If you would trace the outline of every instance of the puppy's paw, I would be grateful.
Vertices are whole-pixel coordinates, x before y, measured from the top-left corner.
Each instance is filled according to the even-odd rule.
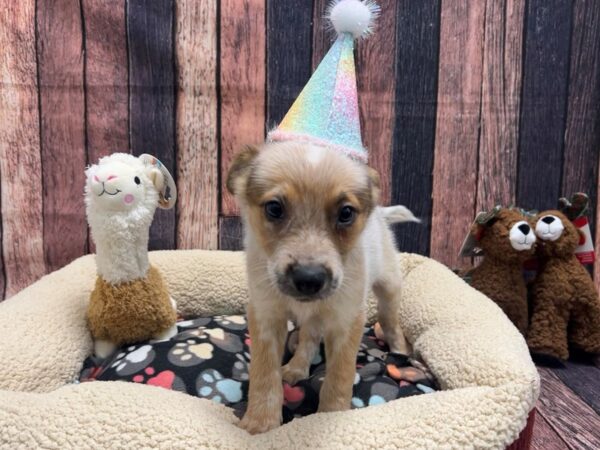
[[[319,401],[318,412],[328,412],[345,411],[350,409],[350,403],[347,399],[343,398],[333,398],[329,399],[322,399]]]
[[[247,412],[239,423],[238,426],[253,435],[263,433],[278,427],[281,423],[281,412],[269,416],[260,414],[254,414]]]
[[[307,379],[309,375],[309,367],[297,367],[291,364],[291,362],[282,367],[282,379],[290,385],[294,385],[298,382],[302,380]]]

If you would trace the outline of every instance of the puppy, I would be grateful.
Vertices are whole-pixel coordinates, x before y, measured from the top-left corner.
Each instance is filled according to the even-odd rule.
[[[238,199],[244,224],[249,294],[248,315],[251,350],[250,380],[248,409],[239,426],[253,434],[267,431],[281,424],[283,396],[282,378],[291,383],[307,377],[310,363],[323,337],[328,368],[320,392],[319,411],[349,410],[355,373],[355,362],[364,326],[367,295],[372,288],[378,300],[378,318],[392,352],[409,353],[409,346],[400,327],[398,316],[401,277],[397,266],[394,240],[386,223],[418,220],[405,207],[378,208],[379,178],[375,171],[331,149],[310,144],[290,141],[265,144],[260,150],[249,146],[237,156],[228,175],[227,187]],[[300,341],[293,358],[285,367],[281,367],[288,317],[300,325]]]

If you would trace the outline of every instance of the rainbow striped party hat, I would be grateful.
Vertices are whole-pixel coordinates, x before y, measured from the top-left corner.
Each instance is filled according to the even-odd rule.
[[[337,149],[351,158],[364,163],[368,161],[368,153],[362,142],[360,125],[354,55],[354,40],[372,33],[372,24],[379,12],[379,7],[371,0],[337,0],[330,5],[327,16],[338,35],[336,40],[277,128],[268,134],[267,141],[295,141],[308,142]]]

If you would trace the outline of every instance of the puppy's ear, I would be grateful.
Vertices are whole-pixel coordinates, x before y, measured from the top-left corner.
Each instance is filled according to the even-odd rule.
[[[232,195],[237,195],[242,191],[242,187],[247,178],[251,164],[260,151],[256,147],[250,146],[245,146],[243,150],[237,154],[229,170],[226,183],[227,188]]]
[[[375,205],[379,204],[380,194],[380,177],[377,171],[371,167],[367,167],[367,173],[369,180],[369,184],[371,191],[371,195],[373,204]]]

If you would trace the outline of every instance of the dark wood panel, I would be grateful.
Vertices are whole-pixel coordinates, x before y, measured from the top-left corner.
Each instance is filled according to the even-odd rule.
[[[565,442],[550,425],[541,413],[537,412],[534,425],[531,446],[531,450],[566,450],[569,448]]]
[[[225,187],[227,173],[235,154],[246,144],[256,144],[264,141],[265,125],[265,84],[266,70],[265,66],[266,52],[265,29],[265,0],[222,0],[221,5],[220,27],[221,45],[221,64],[220,68],[221,96],[221,201],[222,215],[233,215],[239,213],[235,200]]]
[[[399,225],[396,229],[396,239],[400,250],[425,254],[429,252],[432,200],[432,177],[436,122],[436,112],[440,19],[440,0],[430,0],[415,2],[411,0],[402,0],[397,2],[396,52],[396,70],[395,111],[396,115],[392,159],[391,204],[403,204],[410,208],[416,216],[421,217],[422,223]]]
[[[581,360],[570,360],[563,363],[563,367],[553,369],[554,374],[567,386],[596,411],[600,415],[600,368],[596,367],[592,360],[587,361]]]
[[[544,417],[553,429],[568,443],[570,448],[584,450],[600,448],[600,434],[596,431],[600,430],[600,416],[567,387],[562,382],[549,368],[538,368],[541,377],[542,387],[537,409]]]
[[[222,250],[243,250],[243,231],[241,219],[236,216],[220,218],[219,242],[219,248]]]
[[[9,297],[36,280],[45,273],[43,234],[42,173],[40,151],[39,120],[36,61],[35,0],[23,0],[5,5],[0,11],[0,69],[3,77],[0,87],[0,180],[2,235],[2,255],[3,269],[0,274],[3,295]]]
[[[541,210],[556,207],[557,201],[561,193],[562,160],[566,110],[572,4],[571,0],[529,0],[527,6],[525,30],[525,46],[519,144],[517,203],[521,207]]]
[[[464,0],[441,3],[440,50],[437,117],[433,177],[433,197],[431,243],[431,256],[453,268],[465,263],[458,255],[461,243],[474,217],[477,181],[477,160],[481,95],[485,2],[475,2]]]
[[[330,3],[328,0],[313,0],[314,5],[313,10],[312,51],[312,55],[311,59],[313,72],[315,70],[336,38],[336,33],[327,24],[326,14],[327,8]]]
[[[569,196],[572,192],[582,191],[589,194],[593,210],[590,215],[592,232],[596,222],[597,189],[600,140],[600,111],[598,107],[600,103],[600,2],[583,0],[573,2],[573,24],[571,42],[569,80],[564,155],[562,194]]]
[[[218,248],[219,181],[218,172],[217,95],[217,2],[199,2],[195,0],[176,0],[176,25],[175,36],[177,76],[177,99],[176,123],[178,198],[177,207],[177,248],[195,248],[214,249]]]
[[[266,114],[267,128],[275,127],[282,119],[310,77],[311,73],[311,54],[312,32],[311,27],[313,10],[312,1],[278,0],[267,0],[267,105]]]
[[[390,204],[390,182],[392,169],[391,163],[395,108],[394,98],[395,90],[395,82],[396,0],[379,0],[378,4],[382,10],[374,26],[375,33],[356,42],[357,50],[356,69],[359,107],[363,142],[369,153],[369,165],[379,172],[381,184],[381,204]]]
[[[172,174],[176,176],[175,165],[174,101],[175,97],[173,26],[174,0],[128,0],[127,11],[130,93],[130,141],[133,154],[149,153],[157,157]],[[149,249],[175,249],[175,209],[169,210],[158,210],[151,227]]]
[[[84,187],[84,169],[87,161],[85,147],[85,109],[83,72],[84,68],[84,45],[82,14],[79,0],[37,1],[38,64],[41,125],[41,145],[43,185],[44,247],[47,270],[52,271],[61,267],[87,252],[87,226],[82,195]]]
[[[477,211],[489,210],[498,204],[506,206],[515,204],[515,198],[517,175],[517,161],[521,83],[522,77],[522,59],[525,0],[497,0],[486,2],[485,29],[483,56],[482,92],[477,197]]]
[[[115,152],[129,152],[128,77],[127,44],[125,8],[125,0],[82,0],[85,36],[85,79],[87,154],[89,163],[95,163],[102,157]]]

